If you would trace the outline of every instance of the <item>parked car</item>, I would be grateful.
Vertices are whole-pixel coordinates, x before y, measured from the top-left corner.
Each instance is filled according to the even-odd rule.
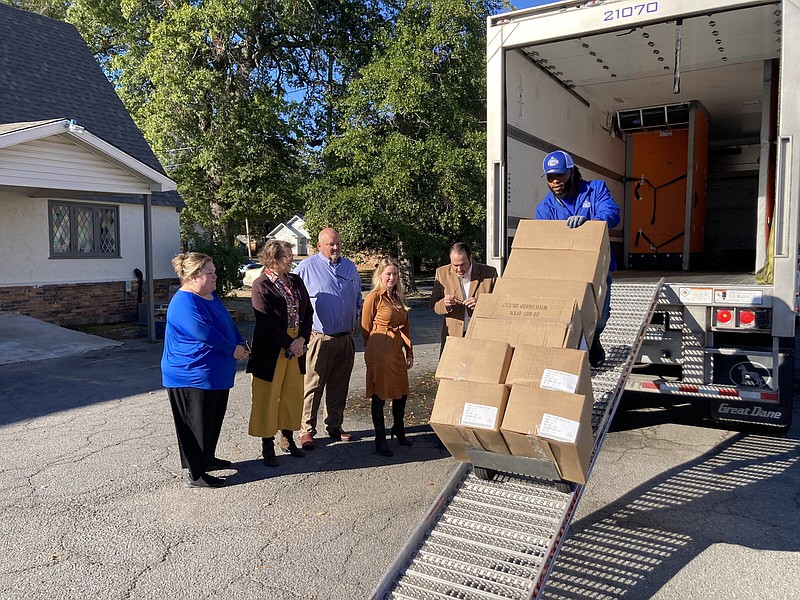
[[[263,272],[264,266],[259,263],[255,263],[248,265],[246,269],[242,278],[242,283],[243,287],[250,288],[252,287],[253,283]]]
[[[258,261],[254,259],[248,259],[244,259],[243,263],[238,266],[239,277],[243,277],[249,268],[254,265],[259,265]]]
[[[254,263],[247,266],[242,279],[242,287],[251,288],[254,281],[263,273],[264,267],[259,263]],[[292,269],[297,266],[302,259],[298,258],[294,258],[292,261]]]

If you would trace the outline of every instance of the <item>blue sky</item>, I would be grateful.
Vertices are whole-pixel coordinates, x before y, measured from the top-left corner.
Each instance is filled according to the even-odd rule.
[[[526,8],[551,3],[558,0],[511,0],[511,3],[518,9]]]

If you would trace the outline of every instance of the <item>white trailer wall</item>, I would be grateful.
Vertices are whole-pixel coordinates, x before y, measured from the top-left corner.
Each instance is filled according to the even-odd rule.
[[[506,54],[507,75],[506,84],[508,138],[507,147],[507,189],[509,194],[508,217],[534,218],[536,203],[548,193],[546,181],[541,177],[543,157],[552,149],[563,149],[573,156],[585,179],[604,179],[622,209],[624,188],[621,180],[625,165],[625,144],[606,130],[609,117],[608,111],[590,98],[584,98],[585,103],[561,85],[519,51],[511,51]]]

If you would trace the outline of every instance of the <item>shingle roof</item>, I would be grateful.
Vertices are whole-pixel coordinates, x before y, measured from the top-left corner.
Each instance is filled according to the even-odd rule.
[[[73,119],[97,136],[157,171],[166,173],[154,154],[79,33],[72,25],[0,3],[0,128],[4,125],[11,127],[56,119]],[[153,193],[152,204],[182,206],[183,202],[176,192]]]

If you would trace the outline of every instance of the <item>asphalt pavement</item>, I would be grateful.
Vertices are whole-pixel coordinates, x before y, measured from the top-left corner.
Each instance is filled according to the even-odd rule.
[[[247,435],[249,396],[247,375],[239,368],[217,454],[234,461],[234,469],[222,472],[230,485],[216,490],[185,488],[167,397],[160,385],[161,344],[134,339],[119,345],[48,359],[0,365],[0,491],[0,598],[11,600],[111,598],[150,599],[346,599],[367,597],[457,466],[426,428],[414,428],[412,448],[393,446],[394,457],[376,455],[369,421],[350,415],[345,426],[359,438],[350,444],[321,438],[318,447],[301,460],[282,454],[278,469],[266,469],[259,460],[260,441]],[[668,599],[795,598],[800,570],[800,410],[786,435],[728,429],[708,421],[702,407],[658,396],[626,395],[608,436],[555,567],[547,598],[653,598]],[[439,319],[417,301],[410,314],[418,369],[433,371],[438,355]],[[363,358],[358,355],[351,386],[355,393],[363,389]]]

